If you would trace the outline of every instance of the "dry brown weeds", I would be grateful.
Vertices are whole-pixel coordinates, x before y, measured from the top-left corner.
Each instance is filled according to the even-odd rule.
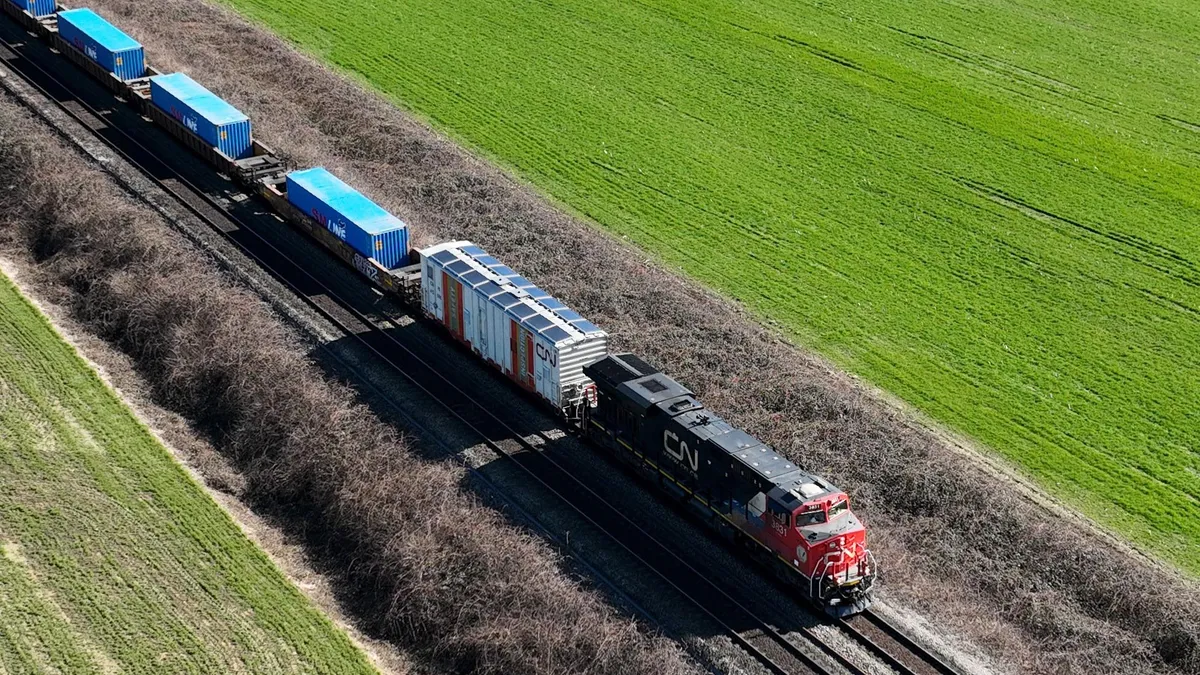
[[[481,506],[457,486],[461,477],[453,466],[417,460],[405,447],[408,443],[355,402],[354,393],[325,379],[259,299],[229,282],[146,208],[131,203],[102,171],[87,164],[47,129],[32,122],[10,98],[0,96],[0,239],[10,253],[28,257],[37,272],[32,282],[45,289],[80,322],[127,353],[153,388],[158,402],[182,414],[242,470],[251,500],[293,513],[298,528],[321,532],[327,560],[356,592],[365,622],[443,669],[487,673],[611,673],[680,674],[692,671],[678,649],[665,639],[648,637],[566,576],[544,543],[504,522],[496,512]]]
[[[655,360],[701,394],[713,408],[755,431],[802,464],[828,474],[852,492],[875,531],[876,546],[889,572],[888,591],[1029,669],[1044,672],[1119,672],[1148,668],[1200,673],[1200,592],[1195,583],[1108,544],[1077,523],[1057,518],[955,451],[937,435],[921,429],[842,374],[783,342],[725,301],[701,291],[645,260],[644,256],[554,209],[530,190],[437,135],[391,105],[289,48],[283,41],[202,0],[96,0],[91,3],[147,44],[151,60],[162,68],[186,70],[251,114],[259,134],[303,164],[324,164],[412,222],[423,242],[449,237],[473,239],[610,330],[619,344]]]

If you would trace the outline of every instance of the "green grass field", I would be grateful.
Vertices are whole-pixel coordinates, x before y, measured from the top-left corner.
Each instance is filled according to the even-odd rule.
[[[363,653],[298,591],[199,487],[11,284],[0,274],[0,673],[350,673],[375,672]]]
[[[452,136],[511,167],[555,198],[793,330],[799,339],[949,425],[989,445],[1083,510],[1194,573],[1200,573],[1200,30],[1200,5],[1179,0],[1130,3],[1113,0],[843,0],[388,0],[225,0],[314,53],[362,77]]]

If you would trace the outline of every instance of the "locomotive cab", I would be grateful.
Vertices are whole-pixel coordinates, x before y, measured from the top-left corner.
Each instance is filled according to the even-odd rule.
[[[808,593],[835,614],[849,613],[860,610],[870,603],[869,592],[875,577],[875,563],[866,545],[865,527],[850,508],[849,496],[816,477],[808,476],[789,486],[777,486],[766,495],[763,517],[771,540],[771,547],[807,579]]]

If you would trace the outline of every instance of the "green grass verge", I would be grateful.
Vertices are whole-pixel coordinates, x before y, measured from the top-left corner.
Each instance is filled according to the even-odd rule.
[[[389,0],[225,0],[295,42],[363,78],[455,137],[513,168],[553,197],[790,328],[799,339],[942,421],[991,446],[1083,511],[1195,573],[1200,573],[1200,170],[1199,4],[1173,0],[1126,3],[1111,0],[979,0],[644,0]]]
[[[0,275],[0,672],[283,673],[375,673],[365,655],[301,594],[190,477],[10,283]]]

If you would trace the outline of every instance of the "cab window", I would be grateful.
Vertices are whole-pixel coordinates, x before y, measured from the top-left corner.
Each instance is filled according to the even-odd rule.
[[[833,520],[837,518],[848,510],[848,500],[842,500],[832,505],[829,509],[829,520]]]
[[[802,527],[810,525],[821,524],[826,522],[826,516],[824,511],[818,509],[797,514],[796,519],[796,527]]]

